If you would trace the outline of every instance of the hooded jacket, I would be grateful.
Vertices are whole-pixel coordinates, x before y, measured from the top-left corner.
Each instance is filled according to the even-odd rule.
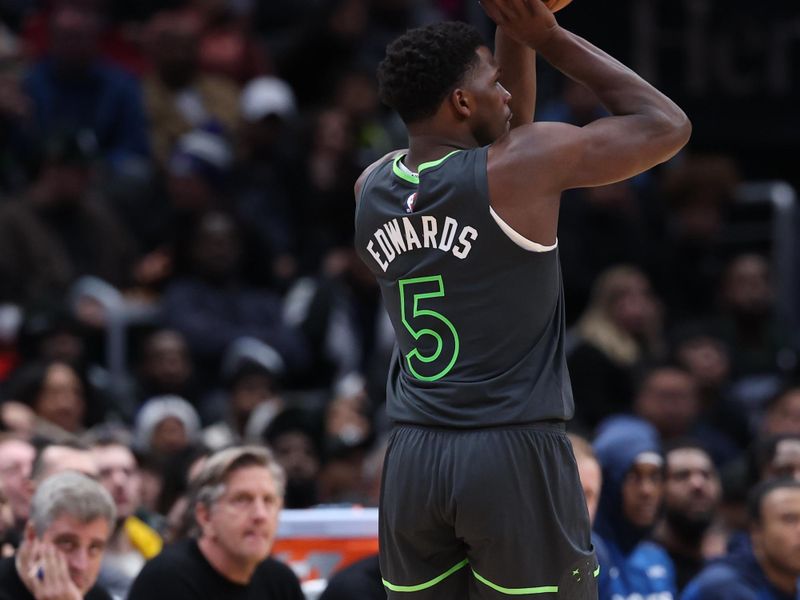
[[[743,544],[727,556],[712,561],[688,584],[681,596],[681,600],[800,600],[800,590],[794,594],[787,594],[775,588],[767,579],[756,559],[749,544]]]
[[[646,540],[651,528],[637,527],[624,515],[622,497],[623,482],[638,456],[646,452],[661,454],[659,438],[654,428],[639,418],[628,416],[619,416],[608,419],[600,424],[594,444],[594,449],[601,466],[603,475],[603,485],[597,514],[594,525],[594,542],[601,571],[598,578],[599,600],[674,600],[677,596],[674,567],[667,553],[661,546]]]

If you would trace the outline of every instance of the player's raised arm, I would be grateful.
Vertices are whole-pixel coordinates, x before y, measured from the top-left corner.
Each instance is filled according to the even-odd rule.
[[[540,0],[481,0],[486,12],[508,36],[534,49],[547,61],[567,76],[591,89],[612,115],[581,127],[558,123],[540,123],[516,129],[498,143],[490,156],[490,172],[494,170],[496,182],[503,191],[520,186],[519,175],[535,175],[537,188],[543,197],[570,188],[602,185],[631,177],[668,159],[680,150],[689,139],[691,127],[688,118],[677,105],[630,69],[595,46],[559,26],[553,15]]]
[[[535,51],[526,44],[522,43],[511,37],[499,26],[495,36],[495,58],[500,69],[500,84],[512,95],[508,105],[512,112],[512,117],[510,125],[512,129],[525,124],[530,124],[534,119],[537,87],[536,82],[536,58]]]

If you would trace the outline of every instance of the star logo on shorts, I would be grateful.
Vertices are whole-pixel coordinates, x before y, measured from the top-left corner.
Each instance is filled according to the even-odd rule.
[[[405,204],[405,210],[407,213],[411,213],[414,211],[417,198],[417,192],[414,192],[406,199]]]

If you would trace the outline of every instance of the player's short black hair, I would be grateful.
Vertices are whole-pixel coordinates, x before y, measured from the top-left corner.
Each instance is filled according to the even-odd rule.
[[[378,77],[380,98],[386,104],[397,111],[406,124],[432,116],[449,93],[463,81],[464,77],[477,61],[476,49],[486,44],[479,32],[472,26],[459,22],[441,22],[408,31],[389,45],[384,59],[378,67]]]

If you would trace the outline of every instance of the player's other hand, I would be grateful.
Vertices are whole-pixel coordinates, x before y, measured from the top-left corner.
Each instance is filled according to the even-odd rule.
[[[559,27],[554,15],[541,0],[480,0],[481,5],[489,17],[510,37],[535,49],[543,45]]]

